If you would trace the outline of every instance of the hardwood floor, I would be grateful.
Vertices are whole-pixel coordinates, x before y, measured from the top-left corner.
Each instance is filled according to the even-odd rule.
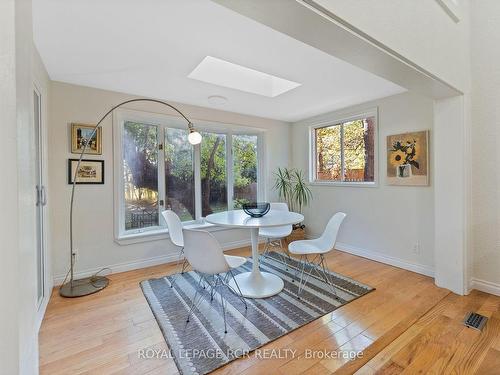
[[[266,345],[263,349],[291,349],[295,353],[285,358],[260,359],[253,356],[232,362],[213,373],[218,374],[353,374],[412,374],[417,373],[440,374],[454,373],[471,374],[500,374],[500,297],[474,291],[469,296],[461,297],[435,286],[432,279],[421,275],[337,251],[329,254],[328,263],[333,270],[376,288],[373,292]],[[62,299],[54,289],[40,332],[40,373],[50,375],[65,374],[177,374],[177,369],[172,359],[139,359],[139,350],[148,348],[167,349],[166,344],[139,286],[141,280],[161,276],[176,271],[172,265],[163,265],[111,275],[111,285],[98,294],[76,299]],[[476,311],[490,318],[483,332],[465,328],[461,322],[467,311]],[[353,360],[321,357],[326,352],[362,351],[362,356]],[[249,248],[229,252],[234,254],[249,255]]]

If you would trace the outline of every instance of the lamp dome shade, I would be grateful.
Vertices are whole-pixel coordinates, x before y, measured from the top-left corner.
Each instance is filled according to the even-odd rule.
[[[190,144],[195,145],[201,143],[202,139],[202,137],[200,133],[196,131],[191,131],[188,136],[188,140]]]

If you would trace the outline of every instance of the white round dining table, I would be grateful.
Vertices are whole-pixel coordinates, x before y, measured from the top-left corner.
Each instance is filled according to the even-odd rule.
[[[243,296],[249,298],[266,298],[277,294],[284,288],[284,283],[282,279],[276,275],[268,272],[261,272],[259,265],[259,253],[258,244],[259,228],[266,227],[273,227],[296,224],[304,221],[304,216],[298,213],[279,210],[270,210],[265,216],[258,218],[251,217],[242,210],[232,210],[211,214],[206,216],[205,220],[209,223],[224,227],[241,228],[249,229],[251,233],[251,238],[253,265],[251,272],[244,272],[234,276]],[[230,280],[230,286],[236,291],[238,290],[234,280]]]

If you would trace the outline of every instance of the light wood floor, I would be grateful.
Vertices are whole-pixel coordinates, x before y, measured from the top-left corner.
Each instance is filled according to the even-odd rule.
[[[334,373],[347,374],[413,374],[417,373],[436,374],[458,373],[467,374],[500,374],[500,297],[476,291],[465,297],[460,297],[435,286],[432,279],[421,275],[344,253],[336,251],[329,256],[328,263],[333,270],[377,288],[375,291],[268,344],[265,349],[295,349],[295,356],[284,359],[260,359],[252,357],[235,361],[218,370],[215,374],[312,374],[317,375]],[[54,289],[40,332],[40,372],[47,375],[70,374],[177,374],[177,369],[172,359],[139,359],[138,351],[147,348],[167,349],[165,342],[139,286],[140,281],[174,272],[173,265],[164,265],[112,275],[110,286],[98,294],[77,299],[62,299]],[[363,351],[363,357],[353,360],[314,358],[304,358],[306,350],[346,351],[350,350]],[[482,333],[465,328],[461,322],[467,311],[476,311],[491,318]],[[249,255],[249,248],[235,250],[231,253]]]

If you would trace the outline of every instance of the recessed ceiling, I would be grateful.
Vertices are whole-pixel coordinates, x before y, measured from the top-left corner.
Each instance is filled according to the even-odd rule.
[[[288,121],[296,121],[315,115],[406,91],[402,87],[367,72],[223,7],[208,0],[74,0],[70,1],[50,0],[33,0],[34,40],[50,76],[53,80],[207,107],[218,108],[207,99],[213,95],[228,98],[223,110]],[[274,97],[268,97],[202,81],[187,78],[207,55],[299,84],[301,85]]]

